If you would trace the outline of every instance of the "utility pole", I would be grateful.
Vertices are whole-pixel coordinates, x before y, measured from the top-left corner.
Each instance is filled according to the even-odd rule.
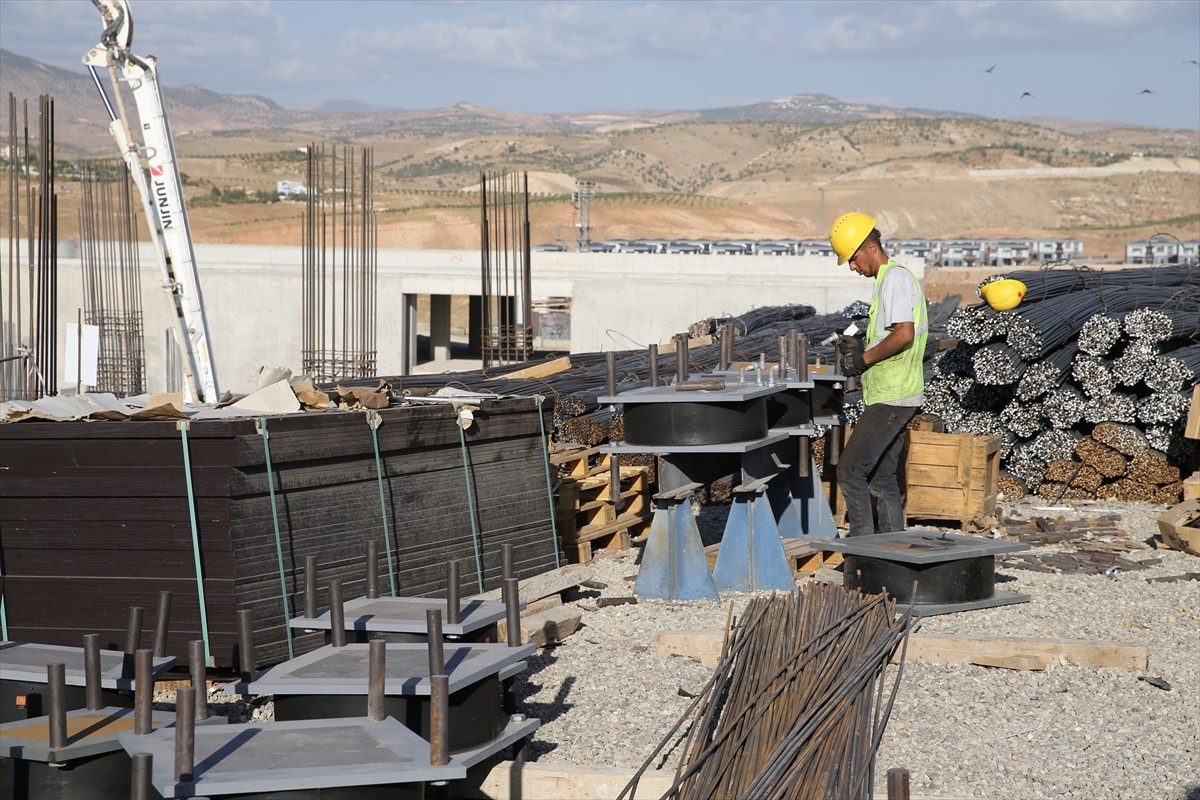
[[[596,183],[588,181],[577,181],[576,190],[572,196],[573,205],[576,219],[575,224],[577,231],[577,250],[581,252],[586,251],[590,246],[591,241],[590,226],[590,201],[595,191]]]

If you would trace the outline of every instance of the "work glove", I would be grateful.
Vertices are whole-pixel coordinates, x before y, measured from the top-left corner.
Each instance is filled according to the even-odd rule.
[[[840,374],[848,377],[859,376],[866,372],[867,366],[864,359],[864,345],[863,341],[854,337],[844,335],[839,337],[839,342],[841,353],[839,361]]]

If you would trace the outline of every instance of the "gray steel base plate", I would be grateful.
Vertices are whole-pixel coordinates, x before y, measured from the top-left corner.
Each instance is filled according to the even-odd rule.
[[[755,399],[783,391],[783,385],[771,387],[765,385],[759,386],[750,382],[740,386],[735,380],[727,381],[725,389],[710,391],[677,391],[675,385],[652,387],[647,386],[619,393],[614,396],[605,395],[597,397],[597,402],[602,405],[611,404],[681,403],[701,402],[710,403],[736,403]]]
[[[512,744],[533,734],[540,726],[540,720],[534,719],[526,719],[519,721],[509,718],[498,737],[485,745],[478,747],[456,752],[453,757],[469,768],[483,761]]]
[[[476,600],[463,601],[460,608],[460,622],[453,624],[446,622],[446,601],[433,598],[386,597],[373,599],[361,597],[343,603],[346,630],[427,634],[426,611],[439,609],[443,614],[442,629],[444,635],[460,636],[503,620],[506,614],[504,603],[494,601]],[[292,628],[328,630],[331,626],[329,610],[325,609],[314,618],[296,617],[289,622]]]
[[[426,781],[458,780],[466,776],[466,766],[455,757],[445,767],[430,766],[430,744],[389,716],[378,723],[362,719],[327,719],[245,724],[195,729],[195,775],[192,781],[176,782],[174,772],[174,731],[160,731],[147,736],[120,735],[120,742],[130,754],[149,753],[153,756],[153,785],[165,797],[186,797],[372,785]]]
[[[911,607],[914,616],[933,616],[964,611],[979,610],[1013,604],[1026,603],[1031,599],[1029,594],[1001,591],[995,591],[992,597],[961,603],[927,604],[897,604],[896,609],[901,613],[905,612]]]
[[[82,647],[59,646],[22,642],[0,641],[0,680],[14,680],[45,683],[47,675],[46,666],[56,663],[65,663],[66,685],[85,686],[84,651]],[[126,654],[120,651],[100,650],[101,687],[108,689],[133,690],[133,676],[122,677]],[[175,657],[153,658],[152,671],[157,674],[170,668],[175,662]]]
[[[241,694],[363,695],[367,693],[369,644],[348,644],[343,647],[326,646],[273,667],[251,683],[238,682],[229,685],[229,690]],[[473,684],[486,677],[499,674],[510,665],[528,658],[536,648],[532,643],[513,648],[503,644],[455,644],[447,642],[444,646],[445,666],[451,692]],[[387,643],[385,689],[387,695],[430,695],[428,648],[424,643]]]
[[[59,763],[120,750],[119,735],[134,730],[134,709],[126,707],[105,707],[95,711],[83,709],[68,711],[66,715],[67,745],[62,748],[51,748],[49,744],[49,718],[44,716],[0,724],[0,756],[9,758],[50,763]],[[152,729],[173,728],[176,717],[174,712],[153,710],[151,721]],[[210,717],[197,725],[223,725],[228,721],[222,717]]]
[[[847,554],[913,564],[927,564],[1028,550],[1031,546],[1025,543],[1001,541],[983,537],[915,530],[822,541],[822,545],[825,549],[838,551]]]
[[[772,431],[765,437],[748,441],[697,445],[630,445],[623,442],[602,446],[599,450],[604,453],[629,454],[660,453],[665,454],[688,454],[721,453],[744,454],[786,440],[791,435],[786,432]]]

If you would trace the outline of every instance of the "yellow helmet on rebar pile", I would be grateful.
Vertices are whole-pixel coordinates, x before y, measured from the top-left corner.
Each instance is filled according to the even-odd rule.
[[[1007,311],[1015,308],[1020,304],[1027,292],[1027,286],[1022,282],[1015,279],[1002,279],[983,284],[979,288],[980,297],[995,311]]]
[[[844,264],[852,258],[854,254],[875,228],[876,220],[868,215],[858,212],[849,212],[839,217],[832,225],[829,236],[830,243],[838,259],[838,265]]]

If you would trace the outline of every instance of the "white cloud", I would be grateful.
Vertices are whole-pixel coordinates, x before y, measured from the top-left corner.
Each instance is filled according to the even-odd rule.
[[[1116,46],[1161,29],[1200,29],[1200,15],[1195,0],[1010,0],[999,2],[896,0],[887,3],[850,0],[843,2],[817,2],[808,7],[818,18],[817,26],[802,33],[803,52],[819,56],[846,54],[873,54],[880,57],[916,55],[935,46],[941,55],[976,52],[981,47],[1004,47],[1015,53],[1053,45],[1064,50],[1085,50]]]

